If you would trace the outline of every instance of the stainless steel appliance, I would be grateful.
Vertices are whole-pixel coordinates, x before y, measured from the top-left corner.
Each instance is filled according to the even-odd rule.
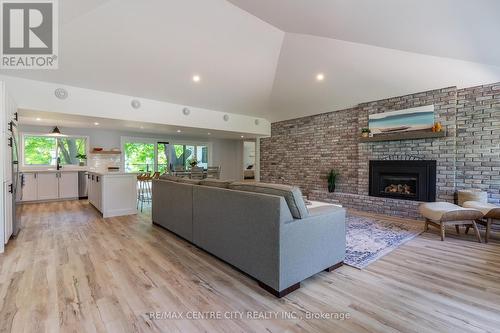
[[[79,199],[84,199],[88,198],[88,172],[84,171],[79,171],[78,174],[78,187]]]

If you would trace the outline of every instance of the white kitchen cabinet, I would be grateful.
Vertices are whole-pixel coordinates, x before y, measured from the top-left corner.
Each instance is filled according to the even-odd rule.
[[[34,173],[23,173],[23,180],[22,195],[21,200],[24,201],[33,201],[37,200],[37,183],[36,174]]]
[[[5,215],[4,238],[4,244],[8,244],[7,243],[11,236],[13,232],[13,221],[12,216],[13,218],[12,212],[13,206],[12,199],[11,186],[11,182],[5,182],[3,187],[5,198],[5,202],[4,209]]]
[[[44,173],[36,173],[37,185],[37,200],[53,200],[59,198],[58,181],[58,173],[52,172],[48,172]]]
[[[101,188],[102,180],[102,176],[92,173],[93,174],[90,174],[89,184],[88,182],[89,189],[88,194],[89,202],[96,208],[100,211],[102,212],[102,193]]]
[[[104,218],[116,216],[130,215],[137,213],[136,205],[137,193],[136,175],[122,172],[105,173],[91,172],[89,182],[89,202],[97,209],[101,212]]]
[[[96,177],[89,173],[87,176],[88,197],[88,202],[94,206],[96,206],[96,203],[94,202],[95,196],[94,191],[95,193],[95,188],[93,178],[94,177]]]
[[[59,172],[59,198],[61,199],[78,198],[78,172]]]
[[[38,201],[64,199],[78,198],[78,172],[68,171],[60,171],[38,172],[32,171],[34,172],[23,172],[22,201]]]

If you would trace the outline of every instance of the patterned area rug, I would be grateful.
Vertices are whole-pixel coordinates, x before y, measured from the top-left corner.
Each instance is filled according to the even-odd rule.
[[[346,221],[347,225],[346,238],[347,243],[345,264],[361,269],[385,255],[423,232],[423,224],[416,222],[404,222],[386,221],[378,219],[348,214]]]

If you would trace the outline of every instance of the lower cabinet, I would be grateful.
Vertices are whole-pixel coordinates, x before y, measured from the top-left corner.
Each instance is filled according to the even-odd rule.
[[[22,179],[22,201],[38,201],[64,199],[78,198],[78,172],[24,172]]]
[[[58,179],[58,173],[36,173],[37,185],[37,200],[53,200],[59,198]]]
[[[59,174],[59,198],[64,199],[70,198],[74,198],[78,197],[78,172],[63,172]]]
[[[89,174],[88,181],[88,198],[90,203],[96,208],[100,211],[102,212],[102,177],[99,175],[93,174]]]
[[[22,180],[21,178],[22,185],[21,183],[22,188],[21,199],[23,201],[36,201],[37,199],[37,178],[36,180],[37,174],[35,173],[23,173]]]

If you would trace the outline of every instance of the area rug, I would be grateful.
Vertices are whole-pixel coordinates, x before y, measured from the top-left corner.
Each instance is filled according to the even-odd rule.
[[[361,269],[367,266],[423,232],[423,225],[417,222],[403,222],[387,221],[375,218],[354,215],[348,214],[346,221],[346,258],[343,263],[356,268]]]

